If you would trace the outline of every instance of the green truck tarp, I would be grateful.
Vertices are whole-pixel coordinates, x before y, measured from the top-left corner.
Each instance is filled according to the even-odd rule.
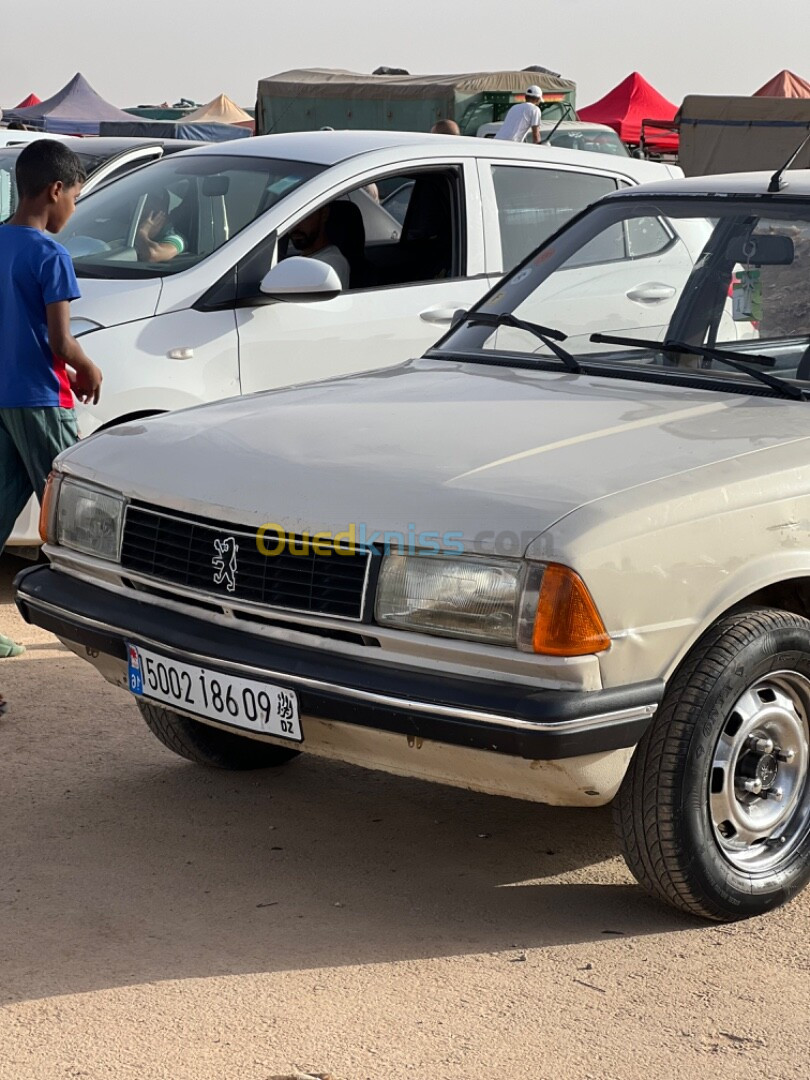
[[[368,75],[333,69],[300,69],[280,73],[261,80],[258,85],[256,113],[257,134],[319,129],[326,126],[341,129],[428,131],[439,118],[455,119],[467,134],[473,134],[479,125],[500,117],[493,115],[493,103],[505,104],[524,93],[529,84],[539,85],[548,104],[558,102],[575,108],[575,84],[569,80],[534,71],[506,71],[440,75]]]

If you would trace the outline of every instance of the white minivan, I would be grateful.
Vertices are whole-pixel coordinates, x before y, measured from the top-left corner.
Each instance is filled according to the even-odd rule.
[[[582,209],[619,188],[682,174],[671,166],[552,147],[531,147],[485,139],[403,133],[345,131],[282,134],[202,147],[161,161],[125,176],[82,201],[60,238],[73,256],[83,297],[72,305],[73,330],[105,375],[100,404],[79,410],[79,427],[85,436],[99,427],[230,396],[392,365],[419,355],[448,328],[456,311],[471,306],[497,280]],[[653,331],[664,322],[674,291],[661,280],[678,235],[659,229],[649,243],[620,239],[615,254],[626,278],[628,303]],[[289,235],[302,220],[327,203],[329,239],[345,255],[350,271],[348,287],[342,287],[334,271],[316,259],[290,258]],[[179,251],[167,261],[142,262],[136,242],[139,228],[157,204],[164,208]],[[21,518],[10,543],[23,546],[38,543],[34,505]],[[687,241],[678,248],[682,259],[696,256]]]

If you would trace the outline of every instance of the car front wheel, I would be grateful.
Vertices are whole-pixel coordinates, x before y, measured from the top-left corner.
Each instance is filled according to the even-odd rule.
[[[197,764],[229,770],[247,770],[274,767],[285,764],[300,753],[296,749],[279,746],[232,733],[200,722],[168,709],[139,701],[138,707],[151,732],[168,748],[178,755]]]
[[[788,612],[762,609],[735,613],[720,620],[697,642],[674,675],[651,725],[638,746],[614,804],[614,819],[625,859],[637,880],[653,895],[689,913],[727,922],[767,912],[792,898],[810,879],[810,621]]]

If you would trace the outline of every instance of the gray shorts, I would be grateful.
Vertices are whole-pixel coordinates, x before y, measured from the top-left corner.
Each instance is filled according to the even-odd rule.
[[[48,475],[55,457],[78,440],[77,423],[74,410],[61,407],[38,408],[0,408],[0,552],[11,533],[17,518],[33,493],[41,501]]]

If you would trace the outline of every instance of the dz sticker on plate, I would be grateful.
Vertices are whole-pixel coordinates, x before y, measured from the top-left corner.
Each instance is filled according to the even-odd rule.
[[[173,706],[184,712],[211,719],[248,731],[281,737],[299,742],[303,741],[296,693],[289,690],[256,680],[227,675],[165,657],[133,644],[128,644],[128,686],[133,694]]]

